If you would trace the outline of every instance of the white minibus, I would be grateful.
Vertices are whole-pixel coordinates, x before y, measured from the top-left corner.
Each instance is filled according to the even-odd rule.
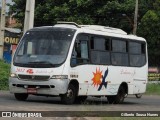
[[[108,99],[108,103],[113,103],[118,104],[123,102],[125,97],[130,94],[136,95],[144,93],[146,90],[146,86],[148,77],[148,68],[147,45],[146,41],[144,38],[133,35],[129,35],[121,29],[96,25],[81,25],[71,22],[59,22],[53,26],[36,27],[27,31],[22,38],[19,43],[13,58],[11,65],[11,74],[9,80],[9,86],[10,92],[14,94],[15,98],[22,101],[27,99],[29,95],[52,96],[60,96],[61,100],[63,104],[72,104],[75,102],[82,102],[89,96],[99,97],[104,96]]]

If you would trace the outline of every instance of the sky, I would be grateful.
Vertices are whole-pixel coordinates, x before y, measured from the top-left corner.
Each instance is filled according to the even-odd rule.
[[[6,0],[7,5],[9,2],[9,4],[13,4],[12,0]],[[9,8],[10,7],[6,6],[6,12],[8,12]],[[0,0],[0,6],[1,8],[1,4],[2,0]]]

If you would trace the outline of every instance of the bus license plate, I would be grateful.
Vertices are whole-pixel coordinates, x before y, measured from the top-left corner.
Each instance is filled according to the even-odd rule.
[[[37,94],[37,89],[35,88],[28,88],[27,91],[27,93],[32,94]]]

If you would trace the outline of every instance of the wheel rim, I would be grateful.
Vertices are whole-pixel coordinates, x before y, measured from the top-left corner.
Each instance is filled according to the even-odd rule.
[[[124,96],[124,91],[121,89],[119,92],[118,98],[119,96],[119,101],[120,103],[123,102],[124,98],[125,94]]]
[[[141,98],[142,96],[142,94],[136,94],[137,99],[138,98]]]
[[[122,94],[118,97],[120,98],[120,102],[123,102],[124,98],[124,96]]]
[[[69,98],[73,98],[73,93],[72,89],[68,89],[67,94],[68,99]]]

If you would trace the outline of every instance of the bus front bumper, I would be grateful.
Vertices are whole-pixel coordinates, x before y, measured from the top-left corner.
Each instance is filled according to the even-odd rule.
[[[22,93],[35,94],[39,95],[37,94],[44,95],[56,95],[65,94],[67,92],[69,80],[67,79],[51,79],[47,81],[37,81],[21,80],[17,78],[11,78],[10,76],[9,81],[9,88],[11,93]]]

